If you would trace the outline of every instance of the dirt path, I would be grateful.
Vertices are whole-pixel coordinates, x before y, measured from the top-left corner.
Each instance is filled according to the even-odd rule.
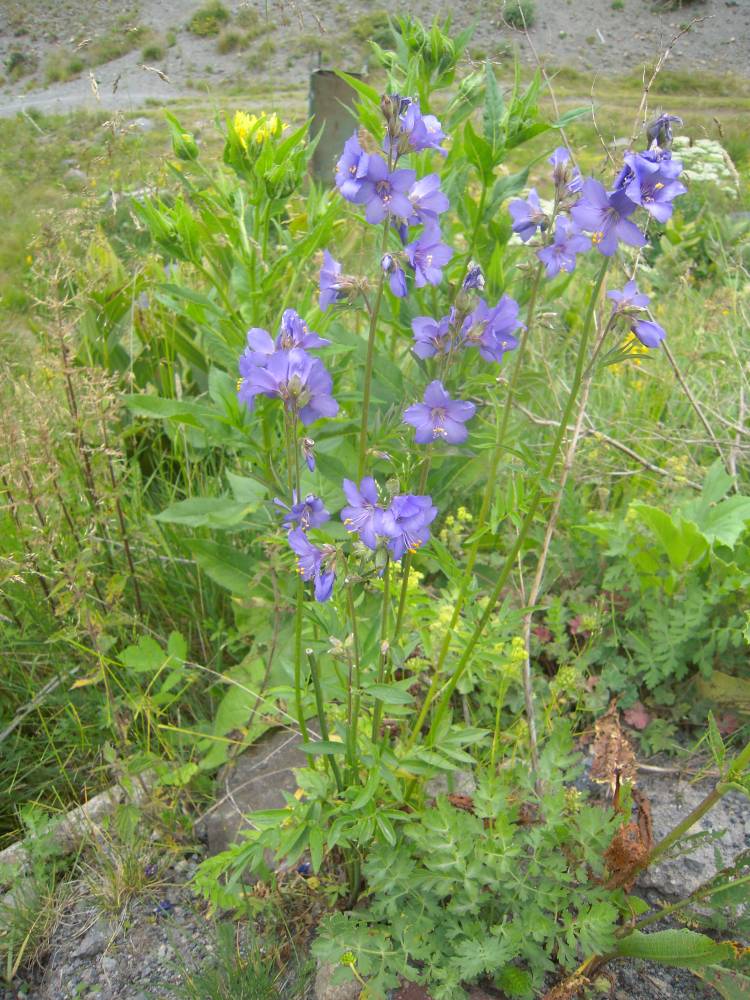
[[[402,4],[387,0],[375,8],[358,0],[345,4],[314,0],[226,0],[231,13],[224,29],[224,48],[227,30],[242,36],[235,50],[224,52],[217,36],[198,37],[186,27],[201,0],[144,0],[129,7],[110,0],[69,0],[64,5],[52,0],[5,0],[0,9],[0,60],[8,74],[0,92],[0,116],[36,108],[49,114],[83,108],[136,110],[151,101],[163,104],[190,95],[226,92],[228,88],[269,91],[276,85],[305,86],[311,68],[321,64],[361,71],[367,58],[367,40],[383,35],[387,11],[418,14],[424,21],[452,12],[456,30],[473,23],[477,27],[468,54],[476,61],[489,58],[506,66],[516,45],[525,59],[532,60],[531,48],[521,32],[510,29],[502,20],[502,0],[461,0],[457,5],[438,0]],[[594,74],[618,75],[638,72],[694,16],[704,19],[675,45],[668,67],[685,72],[750,74],[750,4],[745,0],[686,0],[675,10],[665,10],[666,0],[535,0],[536,20],[529,34],[534,47],[549,65]],[[108,43],[133,31],[133,50],[60,82],[50,82],[54,59],[91,58],[92,46]],[[157,46],[150,57],[148,43]]]

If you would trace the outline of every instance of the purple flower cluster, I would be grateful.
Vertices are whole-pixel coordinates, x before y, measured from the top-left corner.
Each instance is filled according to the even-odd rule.
[[[385,157],[378,151],[366,152],[356,133],[348,139],[335,169],[336,184],[342,197],[365,208],[365,219],[372,224],[387,222],[398,231],[403,249],[387,253],[382,257],[381,266],[393,295],[404,298],[407,294],[406,267],[413,271],[416,288],[440,284],[444,267],[452,258],[453,250],[441,240],[439,216],[449,208],[448,198],[441,189],[439,175],[432,173],[418,179],[414,170],[396,166],[401,156],[427,149],[435,149],[444,154],[441,145],[445,137],[439,122],[433,115],[421,115],[418,101],[387,94],[381,103],[386,122],[386,134],[383,146]],[[326,259],[321,275],[321,309],[325,308],[339,297],[340,272],[335,261]],[[410,227],[423,227],[416,237],[410,237]]]
[[[518,303],[507,295],[503,295],[494,307],[490,307],[481,297],[473,309],[460,319],[455,308],[446,316],[439,320],[424,316],[417,316],[411,321],[414,340],[413,352],[422,359],[438,355],[442,356],[466,347],[477,347],[485,361],[501,363],[505,352],[515,349],[519,343],[513,333],[523,325],[520,320]],[[484,284],[480,269],[474,268],[467,277],[468,284],[464,282],[464,289],[481,288]]]
[[[247,333],[247,347],[239,359],[238,399],[253,410],[256,395],[282,399],[287,410],[307,426],[319,418],[336,416],[339,406],[332,394],[332,379],[321,361],[306,353],[310,349],[327,346],[331,342],[314,333],[294,310],[288,308],[283,314],[278,335],[275,341],[265,329],[253,328]]]
[[[572,166],[569,152],[563,147],[557,148],[548,160],[552,167],[552,178],[555,188],[555,228],[552,240],[536,252],[545,267],[548,278],[561,272],[574,270],[577,254],[586,252],[592,245],[604,256],[613,256],[621,242],[637,248],[645,245],[646,238],[631,217],[640,206],[659,222],[665,222],[672,216],[674,199],[687,190],[678,179],[683,164],[671,156],[672,122],[681,122],[676,116],[663,115],[649,127],[647,133],[650,146],[646,151],[626,153],[624,165],[610,192],[595,178],[582,178],[578,169]],[[549,217],[540,203],[536,189],[531,188],[526,200],[516,199],[509,204],[513,231],[526,243],[549,226]],[[571,204],[571,195],[578,195],[577,200]]]
[[[614,300],[613,315],[621,315],[628,321],[631,331],[646,348],[655,349],[667,334],[662,327],[652,319],[638,319],[638,313],[646,310],[650,302],[650,297],[638,291],[635,280],[629,280],[622,290],[612,290],[607,293],[609,298]]]
[[[430,538],[429,526],[437,514],[437,508],[432,505],[431,497],[407,494],[395,495],[387,507],[380,503],[377,485],[372,477],[364,477],[359,485],[348,479],[344,480],[343,487],[348,503],[341,511],[341,518],[347,530],[357,535],[362,543],[373,551],[381,544],[385,545],[395,561],[399,561],[407,551],[413,553]]]

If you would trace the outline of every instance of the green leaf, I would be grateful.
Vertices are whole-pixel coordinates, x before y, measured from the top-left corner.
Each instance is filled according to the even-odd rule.
[[[492,65],[488,59],[485,63],[485,96],[483,116],[483,123],[484,137],[491,145],[493,150],[497,151],[499,144],[499,139],[504,110],[504,100],[502,92],[498,84]]]
[[[319,827],[311,827],[309,831],[309,847],[312,866],[314,872],[317,873],[320,869],[324,854],[324,835],[323,830]]]
[[[209,527],[219,529],[232,527],[242,522],[246,514],[255,508],[253,504],[240,503],[223,498],[196,497],[187,499],[172,505],[155,516],[155,520],[164,523],[179,524],[189,527]]]
[[[203,539],[191,539],[188,544],[192,554],[198,564],[214,582],[236,594],[248,595],[253,578],[247,567],[253,566],[249,556],[230,546]]]
[[[741,537],[747,530],[750,523],[750,497],[736,495],[725,499],[709,510],[699,525],[704,536],[712,543],[717,542],[733,549]]]
[[[705,935],[684,928],[665,930],[647,934],[636,930],[616,943],[616,951],[621,956],[654,961],[667,965],[684,968],[699,968],[717,964],[733,956],[732,946],[727,942],[716,942]]]
[[[714,669],[709,679],[700,677],[697,682],[701,696],[720,705],[731,706],[743,714],[750,713],[750,679],[736,677]],[[709,738],[711,738],[711,730],[709,730]]]
[[[187,655],[187,644],[185,639],[177,630],[170,633],[168,640],[167,649],[170,656],[178,660],[186,661]]]
[[[750,995],[750,978],[734,970],[723,968],[719,966],[711,966],[701,970],[692,970],[694,974],[714,988],[724,1000],[746,1000]]]
[[[696,562],[705,555],[708,545],[706,538],[692,522],[680,520],[676,521],[665,511],[641,502],[634,502],[631,506],[638,514],[643,523],[651,529],[660,542],[672,566],[677,570],[681,570]]]
[[[561,115],[550,127],[557,129],[563,128],[575,121],[583,117],[592,115],[592,106],[588,106],[571,109]]]
[[[167,657],[157,642],[151,636],[142,636],[136,645],[125,648],[121,653],[119,658],[122,664],[135,672],[142,673],[158,671],[166,661]]]
[[[400,682],[397,684],[374,684],[363,689],[368,694],[387,705],[406,705],[411,704],[414,700],[414,696],[400,685],[404,683],[410,684],[414,683],[412,679],[408,679],[404,682]]]
[[[239,475],[231,472],[227,472],[227,477],[235,499],[239,503],[251,505],[256,508],[267,495],[267,487],[263,484],[252,478]]]
[[[328,756],[341,754],[345,754],[346,748],[343,742],[318,740],[320,741],[312,741],[301,743],[301,749],[304,753],[308,754]]]
[[[363,789],[356,797],[351,804],[352,810],[360,810],[370,802],[374,796],[380,784],[380,775],[378,767],[374,767],[370,773],[367,781]]]

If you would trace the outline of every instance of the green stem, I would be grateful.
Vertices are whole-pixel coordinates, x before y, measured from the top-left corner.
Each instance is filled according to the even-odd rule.
[[[313,650],[308,648],[306,651],[315,693],[316,706],[322,741],[329,742],[329,732],[325,712],[325,707],[317,662]],[[338,790],[341,794],[344,787],[340,770],[333,754],[326,758],[330,764]]]
[[[477,240],[483,217],[487,194],[487,186],[486,179],[483,177],[479,202],[478,204],[476,220],[473,229],[467,252],[467,262],[471,260],[475,249]]]
[[[303,580],[298,576],[295,603],[294,649],[294,686],[295,706],[298,723],[303,742],[308,742],[308,732],[304,715],[302,684],[302,629],[303,619],[304,585]],[[286,451],[287,449],[287,480],[290,498],[292,503],[295,491],[293,472],[295,466],[294,455],[295,448],[293,423],[289,416],[286,412],[284,416]]]
[[[347,599],[352,628],[353,642],[354,674],[353,693],[351,715],[349,726],[350,766],[355,770],[355,780],[358,755],[357,749],[358,731],[358,721],[361,697],[361,665],[357,625],[356,612],[354,602],[353,586],[350,579],[346,579]]]
[[[474,648],[484,632],[492,616],[501,593],[512,571],[545,493],[540,483],[550,480],[560,450],[582,381],[596,304],[609,262],[609,258],[605,258],[593,287],[581,335],[574,376],[564,411],[545,465],[539,478],[528,509],[511,550],[488,598],[486,607],[469,640],[443,692],[430,728],[430,738],[433,738],[447,709],[456,686],[469,664]],[[416,739],[427,712],[434,697],[435,685],[431,685],[411,739],[410,745]]]
[[[408,588],[409,576],[413,554],[410,550],[405,555],[402,562],[402,579],[396,620],[393,637],[394,645],[399,638],[405,610]],[[426,488],[432,454],[432,446],[428,444],[428,449],[422,462],[419,484],[417,490],[417,495],[423,495]]]
[[[370,311],[370,318],[365,369],[362,408],[362,415],[359,440],[358,473],[358,480],[361,480],[364,473],[367,445],[367,434],[368,426],[375,339],[378,318],[383,296],[386,275],[379,263],[380,275],[374,302]],[[381,251],[381,259],[387,248],[389,216],[384,223]]]
[[[377,678],[377,684],[383,684],[385,677],[385,666],[388,653],[387,639],[390,604],[390,559],[387,555],[384,570],[380,641],[380,651]],[[375,699],[372,724],[372,742],[376,744],[382,713],[382,703],[379,699]]]
[[[503,450],[505,438],[514,401],[517,384],[534,319],[539,287],[544,267],[540,262],[535,273],[528,305],[526,326],[523,332],[508,385],[502,416],[496,423],[496,434],[485,487],[474,533],[474,540],[467,554],[467,561],[449,624],[443,638],[431,684],[416,723],[409,746],[413,743],[423,724],[430,706],[437,692],[442,671],[458,621],[466,600],[471,582],[473,569],[477,558],[494,492],[496,476]]]

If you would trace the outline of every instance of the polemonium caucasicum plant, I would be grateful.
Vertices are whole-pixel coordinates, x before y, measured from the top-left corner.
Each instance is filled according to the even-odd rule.
[[[683,189],[665,130],[624,158],[622,171],[610,180],[582,177],[567,147],[557,146],[533,190],[519,198],[529,175],[496,176],[507,152],[545,129],[535,115],[534,90],[503,95],[490,68],[474,84],[485,99],[481,135],[468,116],[477,94],[436,117],[406,72],[381,97],[359,80],[360,125],[347,140],[335,168],[335,188],[346,213],[345,238],[322,247],[316,294],[320,313],[313,317],[310,293],[281,316],[278,335],[251,328],[239,365],[238,400],[252,410],[261,396],[279,411],[284,434],[268,464],[285,470],[285,493],[275,498],[276,540],[297,580],[294,617],[294,708],[309,766],[298,772],[299,792],[285,808],[251,817],[255,826],[246,843],[220,864],[266,872],[268,849],[289,866],[307,852],[315,873],[327,861],[346,870],[349,904],[360,897],[363,867],[370,886],[388,849],[409,869],[408,846],[426,839],[430,823],[453,843],[468,836],[490,837],[489,854],[511,851],[512,831],[499,819],[510,793],[497,767],[502,718],[499,693],[493,733],[455,712],[455,696],[476,658],[482,661],[490,633],[513,617],[511,584],[543,510],[554,517],[558,462],[584,387],[618,328],[632,332],[645,347],[656,347],[665,338],[633,276],[604,298],[607,270],[646,244],[645,224],[665,219]],[[540,457],[528,463],[523,496],[502,525],[494,510],[522,370],[538,337],[538,312],[548,284],[581,273],[571,345],[572,361],[559,416]],[[470,929],[455,927],[443,942],[443,959],[425,950],[429,927],[399,930],[396,960],[389,929],[379,971],[363,964],[374,997],[394,984],[394,967],[408,978],[428,980],[434,997],[460,997],[460,980],[485,973],[510,976],[519,965],[537,986],[549,960],[527,948],[524,934],[489,906],[478,919],[499,945],[461,974],[461,959],[476,947]],[[562,779],[544,742],[564,737],[536,732],[533,685],[527,669],[525,692],[530,778],[519,792],[534,810],[556,816],[580,848],[575,864],[605,873],[602,861],[587,856],[583,845],[604,842],[611,833],[608,819],[561,802]],[[483,471],[470,534],[457,554],[438,541],[445,470],[471,465]],[[584,898],[550,903],[548,950],[568,970],[577,957],[556,938],[554,912],[569,908],[590,950],[609,948],[624,904],[620,896],[598,899],[594,918]],[[430,812],[428,781],[464,768],[472,773],[484,822],[459,824]],[[512,283],[507,276],[495,227],[501,224],[521,242]],[[495,558],[491,575],[475,573],[481,554],[489,549]],[[546,845],[550,869],[561,864],[562,844]],[[434,903],[432,922],[448,909],[450,894]],[[365,956],[368,931],[359,929],[357,946]],[[421,604],[426,609],[418,626],[411,606]],[[339,364],[350,350],[356,364]],[[381,907],[377,921],[391,919]]]

